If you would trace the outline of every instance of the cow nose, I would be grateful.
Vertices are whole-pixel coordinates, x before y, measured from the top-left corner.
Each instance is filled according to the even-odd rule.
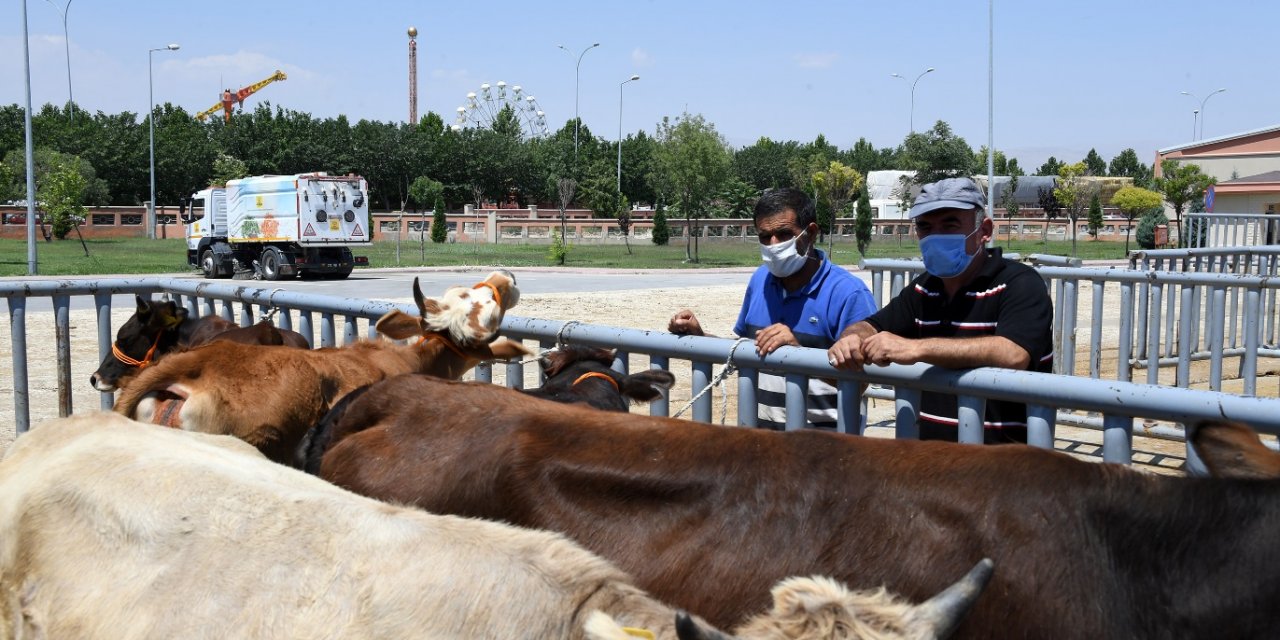
[[[95,371],[95,373],[91,374],[90,379],[91,386],[96,388],[98,383],[98,375]]]

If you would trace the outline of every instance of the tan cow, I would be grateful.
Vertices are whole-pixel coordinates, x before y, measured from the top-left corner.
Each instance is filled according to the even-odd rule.
[[[493,340],[505,311],[515,305],[520,296],[512,274],[496,271],[474,288],[453,287],[439,300],[425,298],[415,278],[413,292],[421,317],[390,311],[376,322],[378,333],[394,339],[419,338],[415,343],[403,345],[381,340],[362,340],[343,347],[311,350],[218,342],[171,356],[142,371],[121,394],[113,410],[131,418],[198,432],[234,435],[259,448],[274,461],[298,464],[299,446],[307,430],[318,421],[335,402],[355,388],[402,373],[423,373],[454,380],[483,360],[510,358],[531,353],[519,343],[503,339]]]
[[[726,638],[722,634],[659,603],[634,586],[626,574],[557,534],[394,506],[352,494],[312,476],[266,461],[257,450],[234,438],[159,429],[104,412],[48,422],[19,438],[0,462],[0,638],[152,639],[249,638],[509,639]],[[863,628],[846,623],[848,603],[830,596],[845,590],[823,580],[798,579],[775,590],[775,608],[746,639],[803,640],[880,637],[853,632]],[[937,606],[908,607],[901,616],[914,632],[883,637],[931,638],[939,628]],[[972,595],[982,588],[980,577],[951,588]],[[974,569],[979,574],[990,571],[989,563]]]

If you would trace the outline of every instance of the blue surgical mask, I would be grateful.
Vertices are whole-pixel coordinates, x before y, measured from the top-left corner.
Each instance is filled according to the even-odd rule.
[[[969,254],[966,249],[967,239],[982,228],[980,221],[978,227],[968,235],[960,234],[936,234],[927,236],[920,241],[920,247],[926,271],[932,275],[942,278],[950,278],[958,276],[965,271],[976,254]]]

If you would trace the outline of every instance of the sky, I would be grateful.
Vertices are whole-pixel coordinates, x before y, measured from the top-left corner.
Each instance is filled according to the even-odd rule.
[[[578,113],[593,134],[612,140],[639,129],[652,133],[662,118],[701,113],[736,149],[760,139],[812,141],[819,134],[844,149],[863,136],[878,147],[897,146],[913,126],[922,131],[941,118],[976,150],[988,140],[988,3],[974,0],[816,1],[653,0],[558,2],[416,2],[396,0],[289,3],[268,0],[203,2],[72,0],[67,12],[72,92],[77,104],[89,111],[146,113],[148,106],[148,50],[177,42],[181,49],[151,53],[154,98],[196,113],[217,103],[222,89],[243,87],[282,69],[289,76],[246,100],[246,109],[264,102],[321,117],[400,121],[408,119],[408,26],[418,28],[418,116],[434,110],[450,124],[469,92],[503,81],[535,97],[553,131]],[[1059,2],[995,0],[994,5],[994,145],[1031,171],[1051,156],[1074,163],[1094,147],[1107,161],[1129,146],[1148,164],[1157,149],[1191,142],[1201,100],[1219,88],[1228,89],[1204,102],[1203,139],[1280,124],[1280,94],[1272,32],[1280,17],[1280,3],[1236,0],[1140,2],[1127,0]],[[26,0],[33,106],[66,103],[68,88],[62,9],[68,0]],[[0,104],[25,104],[22,0],[0,6]],[[642,79],[619,87],[634,74]]]

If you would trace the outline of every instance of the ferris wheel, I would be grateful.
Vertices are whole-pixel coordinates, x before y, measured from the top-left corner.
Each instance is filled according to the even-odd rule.
[[[488,128],[493,125],[498,115],[508,105],[514,112],[524,135],[528,137],[542,137],[548,134],[545,116],[534,96],[524,94],[522,87],[518,85],[509,86],[503,81],[498,81],[494,86],[487,83],[482,84],[478,92],[469,92],[466,97],[466,104],[457,108],[457,115],[451,129],[456,131],[466,127],[477,127]]]

